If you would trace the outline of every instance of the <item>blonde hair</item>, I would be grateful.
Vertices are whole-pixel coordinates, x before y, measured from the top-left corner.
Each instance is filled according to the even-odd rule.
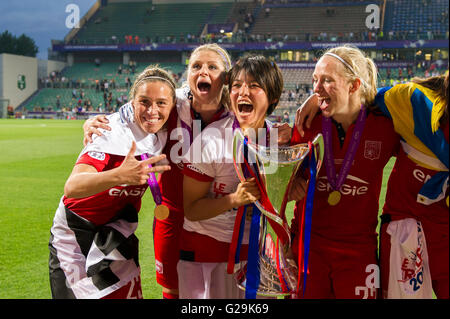
[[[227,72],[231,69],[231,61],[230,57],[228,53],[225,49],[221,47],[217,44],[215,43],[211,43],[213,44],[205,44],[198,47],[193,50],[190,56],[190,58],[195,54],[201,51],[207,50],[212,51],[216,53],[221,57],[222,61],[224,67]]]
[[[223,76],[224,86],[223,84],[222,94],[220,102],[224,107],[228,109],[230,101],[228,87],[226,81],[226,77],[232,66],[231,63],[231,59],[229,53],[224,49],[215,43],[210,44],[205,44],[198,47],[193,50],[189,58],[190,62],[194,55],[201,51],[211,51],[216,53],[221,59],[222,64],[225,70]],[[188,68],[188,77],[190,72],[190,68]],[[189,84],[185,83],[182,85],[186,86]],[[191,61],[189,65],[190,66]]]
[[[174,80],[170,74],[165,70],[161,68],[157,65],[150,65],[144,69],[144,71],[139,74],[135,80],[130,90],[129,97],[130,101],[134,99],[137,91],[140,86],[145,83],[159,81],[168,84],[171,89],[172,93],[172,97],[174,102],[176,101],[176,85]]]
[[[373,104],[377,93],[377,69],[375,64],[372,59],[368,57],[359,49],[350,45],[346,45],[337,47],[327,50],[322,57],[328,53],[332,53],[329,55],[336,55],[339,60],[343,60],[344,62],[341,61],[344,67],[345,73],[345,77],[352,82],[359,78],[361,85],[361,103],[368,106]]]

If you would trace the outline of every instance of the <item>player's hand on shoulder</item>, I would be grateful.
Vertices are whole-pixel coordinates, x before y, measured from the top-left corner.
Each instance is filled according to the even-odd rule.
[[[83,125],[83,129],[84,135],[83,143],[86,147],[87,144],[92,142],[92,136],[93,134],[97,134],[98,136],[102,136],[102,134],[99,129],[100,128],[107,130],[111,130],[111,128],[107,125],[109,122],[105,115],[97,115],[85,121]]]
[[[292,129],[288,123],[274,123],[272,130],[273,129],[277,129],[278,131],[278,144],[280,145],[284,145],[289,143],[291,139],[292,133]]]

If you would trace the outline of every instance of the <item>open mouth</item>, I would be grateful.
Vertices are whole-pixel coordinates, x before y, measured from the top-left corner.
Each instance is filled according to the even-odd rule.
[[[238,105],[238,107],[239,113],[243,114],[247,113],[251,113],[253,110],[253,105],[251,103],[247,102],[240,102]]]
[[[201,93],[207,93],[209,92],[211,88],[211,84],[207,82],[199,82],[197,85],[198,88]]]
[[[331,100],[330,98],[323,97],[319,97],[319,106],[321,110],[326,110],[324,109],[328,108],[329,104],[330,104]]]

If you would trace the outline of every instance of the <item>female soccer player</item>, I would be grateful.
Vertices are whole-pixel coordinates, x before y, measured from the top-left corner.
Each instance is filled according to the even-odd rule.
[[[228,116],[229,100],[228,88],[224,86],[226,74],[231,69],[231,63],[228,52],[216,44],[207,44],[198,47],[193,51],[189,59],[187,84],[176,91],[177,99],[177,112],[168,119],[168,131],[169,139],[164,150],[168,157],[172,170],[162,175],[159,181],[163,198],[163,202],[170,210],[169,216],[164,219],[154,219],[154,240],[156,277],[158,282],[163,288],[163,298],[178,298],[178,277],[176,268],[180,255],[180,236],[184,221],[183,206],[183,193],[182,189],[183,177],[181,171],[184,165],[180,161],[182,150],[175,145],[182,142],[189,146],[193,142],[195,132],[199,132],[209,124],[222,118]],[[108,129],[103,117],[97,117],[86,122],[83,127],[85,132],[84,143],[89,142],[93,133],[101,134],[97,127]],[[290,131],[289,125],[278,127],[278,133],[281,143],[286,141]],[[183,136],[177,133],[182,128],[189,136]]]
[[[232,134],[227,135],[226,131],[241,129],[246,135],[252,130],[264,129],[270,132],[271,123],[265,120],[266,116],[271,114],[276,106],[282,93],[283,81],[281,72],[276,64],[261,56],[249,56],[240,59],[230,71],[229,84],[231,105],[234,115],[230,115],[209,125],[207,129],[202,133],[201,140],[202,145],[200,161],[192,161],[195,156],[192,146],[188,156],[191,162],[184,165],[184,175],[183,189],[185,220],[182,234],[181,257],[177,267],[179,276],[180,298],[208,299],[213,298],[243,298],[243,293],[238,287],[232,275],[227,273],[227,263],[237,209],[241,206],[251,203],[259,199],[260,194],[254,179],[249,179],[240,183],[233,164],[232,145]],[[240,257],[243,261],[247,258],[249,223],[246,223]]]
[[[393,120],[395,129],[403,139],[388,184],[382,218],[380,250],[382,298],[432,298],[432,289],[439,299],[449,298],[448,231],[449,220],[448,211],[448,80],[448,70],[446,75],[422,79],[417,78],[408,83],[379,89],[375,101],[383,113]],[[296,127],[303,132],[303,120],[308,128],[317,108],[316,96],[297,112]]]
[[[390,120],[384,117],[372,107],[376,93],[377,71],[373,61],[356,48],[345,46],[327,50],[317,63],[313,75],[314,92],[322,114],[314,118],[302,138],[296,129],[293,134],[292,144],[310,140],[318,133],[323,133],[325,149],[324,163],[318,174],[313,205],[309,260],[304,298],[320,299],[325,298],[343,298],[348,299],[375,298],[377,294],[378,281],[370,279],[378,274],[373,273],[377,268],[377,236],[376,232],[379,196],[384,168],[391,156],[395,154],[398,147],[399,139]],[[299,232],[294,231],[301,224],[300,211],[304,203],[297,203],[292,229],[296,235],[295,239],[297,244]]]
[[[226,72],[232,67],[228,52],[216,44],[208,44],[197,47],[192,53],[189,60],[187,82],[182,88],[176,90],[177,103],[176,110],[170,117],[168,121],[168,141],[163,152],[167,155],[170,162],[171,170],[161,176],[158,182],[161,188],[163,205],[168,207],[170,212],[167,218],[154,218],[154,242],[156,275],[157,281],[163,288],[163,297],[169,299],[178,299],[178,275],[176,269],[180,254],[180,236],[184,221],[182,184],[183,180],[181,156],[187,151],[175,146],[181,142],[189,147],[194,133],[199,132],[209,124],[227,115],[229,102],[228,89],[225,85]],[[85,143],[90,141],[92,133],[101,134],[97,127],[109,129],[102,117],[98,117],[85,123],[84,127],[85,135]],[[184,130],[184,135],[179,133],[180,129]],[[199,123],[200,127],[193,127]]]
[[[155,171],[161,173],[170,169],[169,165],[150,166],[164,159],[166,155],[159,155],[164,147],[167,136],[164,126],[175,104],[175,85],[173,80],[165,70],[149,66],[138,77],[134,83],[130,93],[131,102],[121,107],[120,111],[107,117],[113,130],[93,139],[93,142],[83,149],[65,185],[64,192],[54,218],[49,245],[50,253],[49,265],[51,290],[53,298],[142,298],[138,252],[138,240],[135,234],[142,197],[147,188],[147,180],[153,180]],[[156,180],[151,184],[152,192],[159,192]],[[150,159],[140,160],[151,155]]]
[[[403,137],[402,146],[389,179],[382,219],[380,253],[381,281],[384,298],[432,298],[433,289],[438,299],[449,299],[449,214],[448,209],[449,127],[448,102],[449,76],[445,75],[422,79],[416,78],[408,83],[380,89],[376,98],[377,105],[392,119],[395,129]]]

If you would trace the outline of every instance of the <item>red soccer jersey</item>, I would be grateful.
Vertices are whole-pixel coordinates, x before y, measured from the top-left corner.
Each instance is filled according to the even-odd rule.
[[[434,175],[437,171],[425,168],[417,164],[409,158],[403,149],[401,149],[389,179],[385,205],[383,208],[383,214],[390,214],[392,220],[396,220],[411,217],[426,222],[431,222],[438,228],[440,224],[440,232],[448,232],[449,216],[445,199],[430,205],[424,205],[417,202],[417,195],[426,181]],[[442,128],[445,137],[448,143],[449,137],[449,127],[448,123]],[[436,227],[433,231],[439,231]]]
[[[174,108],[171,113],[167,122],[168,132],[168,136],[166,144],[162,152],[166,155],[172,169],[159,175],[158,182],[160,186],[163,202],[172,209],[183,209],[183,200],[182,191],[180,191],[183,180],[182,167],[183,169],[182,163],[178,164],[174,163],[170,155],[171,148],[180,141],[170,139],[171,131],[177,128],[178,124],[178,116],[176,108]]]
[[[96,225],[103,225],[110,221],[120,210],[124,208],[126,204],[132,204],[139,212],[141,205],[141,199],[148,186],[146,185],[129,186],[119,185],[94,195],[83,198],[68,198],[64,196],[63,201],[66,207]],[[84,154],[77,160],[76,164],[87,164],[95,167],[98,172],[106,171],[114,168],[120,166],[125,158],[124,156],[113,155],[104,153],[94,152],[89,152]],[[137,157],[138,161],[141,159]]]
[[[340,190],[341,198],[337,205],[331,206],[328,202],[328,196],[333,190],[329,184],[324,163],[319,172],[317,178],[312,217],[312,234],[318,236],[343,243],[376,244],[376,229],[379,204],[378,203],[383,174],[383,168],[389,160],[397,151],[399,143],[399,137],[395,132],[391,120],[382,116],[378,116],[369,111],[361,138],[352,164],[346,179]],[[336,126],[332,124],[332,141],[333,153],[336,175],[339,173],[356,124],[352,124],[347,130],[342,149],[341,147]],[[303,143],[312,140],[317,134],[322,132],[322,115],[318,115],[313,121],[310,129],[305,130],[305,135],[302,139],[295,127],[291,144]],[[295,233],[297,227],[298,213],[303,209],[303,200],[297,204],[292,228]]]

